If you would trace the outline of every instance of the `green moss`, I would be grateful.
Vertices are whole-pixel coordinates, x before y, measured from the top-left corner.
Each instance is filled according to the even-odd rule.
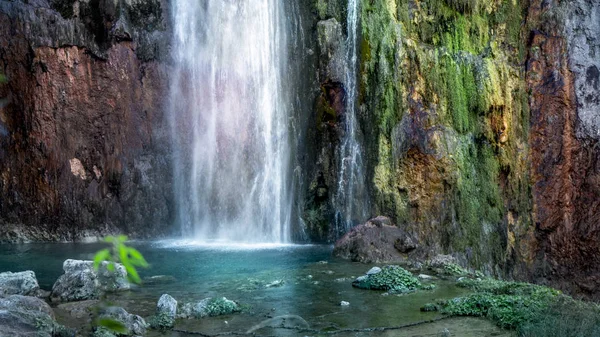
[[[209,301],[206,307],[206,311],[209,316],[218,316],[222,315],[235,313],[240,311],[239,306],[233,301],[229,300],[224,297],[220,298],[214,298]]]
[[[377,138],[371,146],[378,150],[373,166],[377,213],[393,216],[397,223],[440,223],[439,228],[423,226],[423,231],[432,230],[442,233],[444,248],[450,251],[472,251],[470,264],[479,267],[485,262],[501,263],[506,258],[508,227],[526,227],[530,222],[530,198],[527,155],[529,121],[528,98],[522,67],[524,41],[522,37],[523,1],[443,0],[418,0],[375,1],[363,0],[361,4],[361,23],[362,31],[361,56],[360,100],[370,115],[367,124],[372,125]],[[415,199],[410,186],[398,185],[400,170],[412,164],[401,162],[413,159],[397,155],[392,133],[406,112],[420,118],[413,127],[429,132],[428,128],[445,130],[439,141],[444,150],[434,148],[436,159],[450,162],[442,176],[445,194],[438,199],[444,200],[455,213],[447,216],[438,214],[424,215],[416,206],[409,210],[408,201]],[[429,150],[431,144],[418,144]],[[435,212],[437,205],[426,205]]]
[[[375,1],[361,0],[361,23],[363,40],[361,44],[361,76],[360,80],[362,99],[370,98],[368,103],[373,106],[376,113],[377,124],[384,137],[389,137],[393,128],[399,121],[402,116],[402,111],[400,107],[399,93],[398,66],[396,62],[396,54],[398,46],[398,26],[396,18],[396,4],[390,5],[389,1]]]
[[[353,286],[362,289],[381,290],[399,293],[405,293],[413,291],[421,287],[421,282],[409,272],[401,267],[392,265],[393,266],[386,266],[382,268],[381,272],[374,274],[364,276],[359,278],[353,282]]]
[[[326,0],[317,0],[315,4],[316,10],[320,20],[326,19],[327,15],[328,6]]]
[[[447,263],[449,264],[445,264],[443,270],[445,274],[455,276],[460,276],[467,275],[470,273],[469,272],[460,266],[456,264],[452,263]]]
[[[562,293],[556,289],[522,282],[514,282],[504,281],[488,278],[477,280],[469,279],[467,278],[457,282],[457,286],[480,292],[490,293],[496,295],[503,295],[540,296],[542,295],[552,297],[560,295]]]
[[[153,316],[148,319],[148,323],[151,328],[157,330],[165,330],[173,328],[175,324],[175,322],[174,318],[170,316],[163,312]]]
[[[446,301],[440,302],[442,312],[451,315],[484,317],[494,321],[499,327],[518,330],[518,336],[534,336],[538,337],[551,336],[595,336],[600,330],[600,311],[597,305],[578,301],[563,295],[555,289],[526,283],[501,281],[490,279],[483,280],[465,280],[458,283],[458,285],[476,291],[476,293]]]

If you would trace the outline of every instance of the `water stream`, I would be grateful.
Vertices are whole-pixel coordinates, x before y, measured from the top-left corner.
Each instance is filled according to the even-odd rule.
[[[360,131],[357,116],[357,79],[359,20],[360,0],[348,0],[346,54],[346,78],[345,131],[340,150],[340,162],[337,191],[335,196],[336,214],[336,223],[338,235],[345,233],[355,224],[365,220],[368,215],[365,194],[364,166],[363,151],[360,138]]]
[[[229,242],[287,242],[290,238],[290,213],[291,203],[289,177],[290,150],[288,130],[289,112],[288,93],[283,82],[287,59],[287,32],[285,15],[281,0],[255,0],[249,1],[227,0],[173,0],[172,5],[172,17],[174,25],[173,60],[174,64],[169,101],[169,112],[174,153],[174,189],[178,222],[185,237],[191,236],[201,240],[217,240]]]

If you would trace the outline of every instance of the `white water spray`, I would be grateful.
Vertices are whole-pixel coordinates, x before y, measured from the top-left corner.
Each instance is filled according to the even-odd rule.
[[[193,236],[197,239],[233,242],[287,242],[290,238],[290,214],[291,202],[288,172],[290,157],[288,134],[289,106],[282,81],[286,69],[287,49],[285,20],[281,0],[173,0],[172,11],[174,30],[173,56],[174,64],[169,102],[174,158],[174,186],[177,216],[184,236]]]

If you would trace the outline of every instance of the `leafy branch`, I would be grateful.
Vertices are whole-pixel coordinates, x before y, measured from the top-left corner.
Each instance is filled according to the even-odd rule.
[[[123,234],[118,236],[108,236],[104,238],[104,242],[108,243],[111,247],[100,250],[95,254],[93,266],[96,272],[104,261],[109,262],[106,267],[109,272],[114,273],[116,264],[119,263],[123,265],[127,272],[127,278],[130,283],[141,284],[141,280],[136,268],[147,268],[149,265],[141,253],[136,249],[126,245],[128,237]],[[95,320],[97,326],[101,327],[113,332],[120,334],[124,334],[128,333],[127,327],[121,322],[108,317],[100,317]],[[105,307],[105,304],[100,305]]]
[[[135,248],[127,246],[125,243],[129,238],[123,234],[118,236],[109,236],[104,239],[105,243],[110,243],[111,247],[98,251],[94,258],[94,267],[96,271],[104,260],[109,262],[107,268],[110,272],[114,272],[115,268],[115,263],[121,263],[125,268],[127,272],[127,277],[130,283],[140,284],[141,280],[137,271],[137,268],[146,268],[150,265],[146,261],[141,253]]]

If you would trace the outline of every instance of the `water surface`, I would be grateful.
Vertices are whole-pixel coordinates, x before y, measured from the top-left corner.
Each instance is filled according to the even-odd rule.
[[[405,295],[388,295],[383,292],[355,289],[350,285],[354,278],[365,273],[372,266],[332,258],[331,246],[313,245],[253,245],[229,246],[217,243],[199,244],[192,241],[163,241],[151,243],[134,243],[150,263],[151,267],[140,272],[143,278],[158,275],[173,276],[173,281],[161,283],[148,283],[134,290],[109,297],[115,304],[125,307],[128,311],[146,317],[154,313],[156,303],[161,294],[168,293],[181,302],[197,301],[207,297],[223,296],[239,302],[245,308],[242,313],[198,320],[183,320],[177,325],[176,330],[213,335],[223,333],[242,334],[263,320],[282,315],[298,315],[308,322],[311,330],[301,331],[286,329],[262,329],[257,331],[257,335],[286,336],[311,336],[326,333],[338,336],[437,336],[446,326],[451,331],[461,332],[455,336],[508,336],[485,321],[458,318],[397,330],[364,330],[385,327],[395,327],[440,318],[439,313],[422,313],[419,309],[423,304],[444,298],[452,298],[465,292],[450,282],[437,280],[438,289]],[[48,289],[62,272],[62,263],[66,258],[93,259],[93,253],[104,246],[98,244],[34,244],[30,245],[0,245],[0,271],[34,270],[42,288]],[[58,319],[71,326],[83,326],[82,320],[72,318],[58,310]],[[193,336],[187,333],[174,331],[165,336]],[[349,306],[340,306],[341,301],[351,302]],[[150,336],[162,334],[151,331]]]

